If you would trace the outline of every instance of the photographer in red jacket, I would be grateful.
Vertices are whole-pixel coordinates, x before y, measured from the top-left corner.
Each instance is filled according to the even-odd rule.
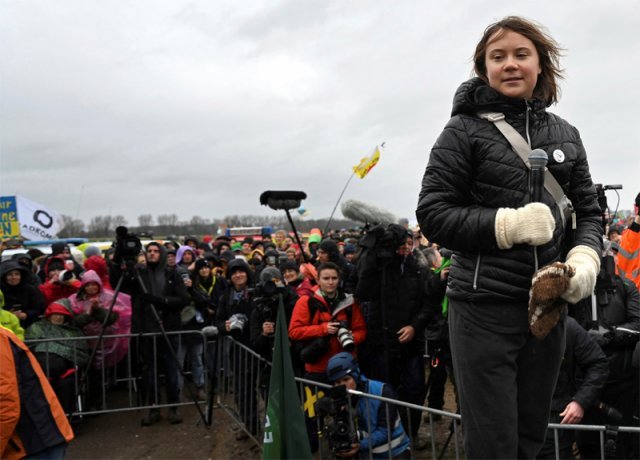
[[[332,262],[324,262],[317,269],[318,286],[313,287],[313,296],[301,296],[295,305],[289,328],[289,336],[294,342],[293,349],[298,351],[305,368],[304,378],[322,383],[331,384],[327,379],[326,372],[329,358],[342,351],[347,351],[356,356],[356,346],[364,342],[366,335],[366,325],[360,307],[351,294],[345,294],[340,288],[340,268]],[[316,451],[318,447],[317,422],[313,401],[322,394],[319,390],[305,387],[306,400],[304,405],[307,418],[307,429],[312,451]]]
[[[366,325],[359,306],[351,294],[346,294],[338,287],[340,282],[340,268],[331,261],[318,266],[318,286],[314,287],[314,296],[302,296],[297,302],[294,309],[289,329],[289,336],[292,340],[307,342],[300,355],[305,363],[305,378],[329,384],[326,379],[326,369],[329,359],[337,353],[344,350],[356,355],[355,346],[363,342],[366,336]]]

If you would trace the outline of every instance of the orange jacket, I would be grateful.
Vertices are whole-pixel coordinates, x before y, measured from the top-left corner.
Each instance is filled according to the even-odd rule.
[[[32,455],[54,446],[71,441],[74,437],[72,429],[54,392],[36,359],[23,342],[7,329],[0,327],[0,457],[4,460],[21,459],[28,455]]]
[[[619,250],[617,258],[617,264],[618,272],[621,277],[625,277],[634,283],[640,291],[640,227],[635,223],[623,231],[619,245]]]
[[[289,336],[291,340],[303,341],[328,336],[328,324],[333,318],[326,301],[319,291],[319,287],[314,288],[314,297],[304,296],[297,300],[289,327]],[[335,321],[350,321],[350,328],[356,345],[362,344],[366,337],[366,325],[358,303],[349,295],[335,310],[339,311],[335,317]],[[322,358],[313,363],[305,363],[305,371],[312,373],[325,373],[329,358],[342,350],[336,334],[329,337],[329,348]],[[313,318],[310,317],[309,302],[315,302],[318,307]],[[345,309],[340,309],[342,304],[348,304],[351,311],[350,316]]]

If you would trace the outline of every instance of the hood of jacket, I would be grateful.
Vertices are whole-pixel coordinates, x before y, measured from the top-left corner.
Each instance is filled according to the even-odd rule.
[[[197,258],[197,254],[195,250],[190,246],[186,245],[184,245],[179,248],[178,249],[176,255],[176,264],[181,264],[182,262],[183,257],[186,252],[191,252],[195,261]]]
[[[9,261],[5,262],[0,265],[0,278],[2,286],[6,286],[5,275],[11,271],[16,270],[20,271],[21,277],[20,281],[19,286],[24,284],[24,283],[28,282],[28,277],[30,276],[29,271],[26,267],[14,260]]]
[[[93,270],[88,270],[82,274],[81,281],[81,289],[82,289],[89,283],[94,282],[98,284],[100,288],[101,293],[103,289],[103,284],[101,279],[99,275]]]
[[[105,259],[97,255],[93,255],[95,256],[91,256],[85,260],[83,265],[86,270],[92,270],[96,272],[99,277],[103,278],[108,276],[108,267]]]
[[[156,242],[151,242],[145,247],[147,248],[152,245],[159,248],[160,253],[160,257],[158,263],[154,264],[147,263],[147,270],[153,272],[160,271],[164,271],[167,263],[167,250],[164,245],[160,244]]]
[[[534,99],[527,101],[524,99],[516,99],[505,96],[489,86],[486,82],[478,77],[474,77],[459,86],[454,96],[452,111],[451,116],[463,114],[470,115],[475,115],[479,112],[495,112],[508,113],[512,112],[524,114],[529,106],[534,113],[545,109],[546,107],[544,102],[538,99]]]
[[[239,259],[237,258],[230,261],[227,267],[227,279],[231,281],[231,275],[234,271],[239,270],[244,271],[247,275],[248,280],[248,284],[251,285],[252,277],[252,272],[248,264],[244,259]]]
[[[44,265],[44,271],[46,276],[48,277],[49,275],[49,268],[51,264],[54,260],[58,260],[62,262],[64,268],[66,260],[64,256],[54,256],[47,259]]]
[[[79,299],[85,299],[86,296],[85,289],[88,284],[93,282],[98,284],[99,288],[98,295],[102,295],[104,291],[104,286],[102,281],[99,275],[95,271],[91,270],[86,270],[82,275],[81,280],[81,284],[80,288],[75,296]]]

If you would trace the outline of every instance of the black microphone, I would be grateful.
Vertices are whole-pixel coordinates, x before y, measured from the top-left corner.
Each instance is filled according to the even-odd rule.
[[[530,172],[529,189],[531,200],[531,202],[542,202],[542,198],[544,187],[544,179],[546,166],[548,159],[547,153],[541,149],[535,149],[529,154],[528,158],[530,165]]]
[[[307,198],[306,193],[301,191],[265,191],[260,196],[260,205],[266,205],[275,210],[287,210],[299,208],[301,205],[301,201]]]

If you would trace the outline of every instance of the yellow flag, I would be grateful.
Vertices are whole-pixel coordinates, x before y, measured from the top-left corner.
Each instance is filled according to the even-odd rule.
[[[358,175],[359,178],[363,179],[376,164],[378,163],[382,149],[384,148],[384,142],[383,144],[376,146],[373,152],[370,156],[362,158],[359,164],[353,167],[354,173]]]

